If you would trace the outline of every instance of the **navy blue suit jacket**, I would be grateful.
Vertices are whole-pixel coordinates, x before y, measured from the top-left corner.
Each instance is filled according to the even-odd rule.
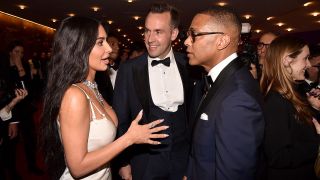
[[[235,59],[226,67],[222,71],[210,89],[207,95],[200,105],[196,115],[195,124],[193,132],[192,147],[191,153],[189,158],[188,171],[187,175],[189,180],[250,180],[254,179],[259,149],[263,140],[264,122],[262,107],[262,99],[257,82],[252,77],[247,68],[243,66],[239,60]]]
[[[117,135],[118,137],[124,134],[128,129],[132,121],[137,115],[139,111],[143,109],[143,117],[139,124],[145,124],[153,121],[157,119],[150,119],[148,115],[150,111],[150,107],[151,95],[149,82],[147,54],[144,54],[136,59],[130,60],[121,65],[118,71],[115,85],[113,107],[117,115],[119,123]],[[175,58],[180,74],[182,81],[184,91],[185,101],[185,106],[190,103],[187,103],[189,91],[188,90],[190,85],[188,77],[188,72],[186,67],[187,63],[187,60],[185,55],[178,53],[174,53]],[[131,162],[132,157],[136,156],[140,154],[144,154],[148,153],[148,145],[133,145],[120,154],[117,160],[119,164],[119,166],[123,166]],[[142,171],[145,169],[146,161],[149,159],[143,159],[139,165],[135,164],[134,170],[138,171]],[[184,107],[187,109],[189,107]]]

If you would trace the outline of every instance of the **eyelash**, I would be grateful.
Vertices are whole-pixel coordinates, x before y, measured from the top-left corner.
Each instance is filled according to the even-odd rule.
[[[103,41],[99,41],[97,44],[100,46],[104,45],[103,44]]]

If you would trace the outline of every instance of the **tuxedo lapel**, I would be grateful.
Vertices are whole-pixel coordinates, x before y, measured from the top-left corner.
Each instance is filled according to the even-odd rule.
[[[236,71],[241,68],[243,64],[237,59],[235,59],[223,69],[208,92],[207,94],[199,106],[198,110],[195,117],[195,122],[199,117],[201,112],[205,109],[209,102],[213,101],[218,92],[223,86],[223,85],[232,74]]]
[[[189,90],[188,85],[188,75],[186,67],[186,62],[184,62],[185,59],[176,53],[174,53],[175,58],[177,66],[179,71],[183,86],[184,92],[184,99],[187,100],[188,88]],[[186,102],[185,104],[187,104]]]
[[[148,69],[147,58],[148,57],[144,56],[140,58],[144,58],[143,61],[133,68],[133,74],[134,85],[136,93],[144,111],[144,114],[147,118],[148,120],[149,108],[149,101],[151,97],[150,87],[149,80]]]

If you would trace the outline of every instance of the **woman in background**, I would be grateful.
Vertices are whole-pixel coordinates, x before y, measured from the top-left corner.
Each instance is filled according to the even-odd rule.
[[[319,100],[309,94],[305,96],[300,95],[297,89],[299,82],[305,79],[304,74],[306,69],[311,66],[308,59],[309,55],[309,49],[306,43],[299,39],[291,37],[279,37],[272,42],[267,52],[260,84],[265,100],[265,115],[266,123],[264,147],[267,163],[267,179],[272,180],[284,179],[297,180],[307,179],[310,180],[316,179],[313,166],[317,155],[318,145],[318,135],[313,124],[314,116],[312,106],[317,108]]]

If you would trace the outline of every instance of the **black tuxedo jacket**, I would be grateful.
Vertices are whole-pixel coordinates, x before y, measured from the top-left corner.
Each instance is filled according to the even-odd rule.
[[[258,155],[258,150],[262,144],[264,128],[264,123],[262,107],[262,99],[257,82],[253,78],[248,70],[239,59],[235,59],[223,69],[199,107],[195,117],[195,123],[193,132],[191,153],[189,158],[188,171],[187,175],[189,180],[236,180],[250,180],[254,179],[255,172]]]
[[[149,82],[147,53],[135,59],[131,60],[121,65],[118,71],[115,85],[113,107],[117,115],[119,123],[118,128],[118,137],[122,135],[126,132],[130,125],[132,121],[137,115],[139,111],[143,109],[143,116],[140,122],[141,124],[145,124],[153,121],[156,119],[150,119],[148,115],[150,111],[150,101],[152,101]],[[175,59],[179,70],[180,76],[182,80],[184,92],[184,105],[187,110],[188,108],[188,98],[191,92],[189,90],[192,84],[188,77],[187,62],[185,55],[178,53],[174,53]],[[142,152],[143,150],[139,151],[139,147],[147,148],[146,146],[140,145],[134,145],[128,149],[120,155],[118,161],[122,164],[119,166],[123,166],[130,162],[130,158]]]

